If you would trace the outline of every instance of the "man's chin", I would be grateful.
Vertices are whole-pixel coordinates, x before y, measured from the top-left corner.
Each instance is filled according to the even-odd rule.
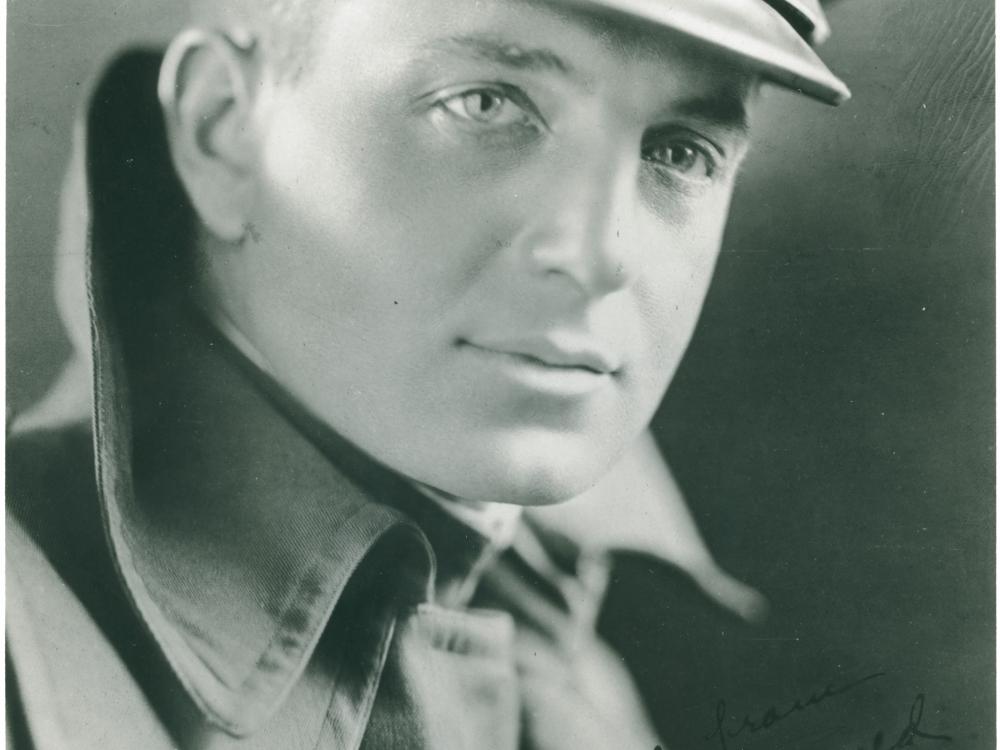
[[[427,483],[450,494],[474,500],[528,506],[551,505],[567,501],[589,490],[605,476],[620,455],[621,451],[609,450],[594,450],[592,446],[575,445],[570,441],[532,446],[531,440],[507,450],[495,446],[489,455],[466,455],[452,464],[447,472]]]

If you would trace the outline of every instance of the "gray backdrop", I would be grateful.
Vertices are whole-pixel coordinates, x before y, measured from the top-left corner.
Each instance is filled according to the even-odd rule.
[[[886,675],[765,729],[729,740],[729,748],[869,748],[880,729],[887,749],[906,728],[915,696],[925,695],[921,730],[950,735],[954,741],[918,739],[919,745],[984,749],[993,746],[994,530],[994,335],[993,4],[988,0],[845,0],[829,9],[835,34],[824,55],[853,88],[855,100],[837,111],[776,92],[756,125],[757,141],[737,194],[726,245],[699,331],[654,426],[713,549],[726,566],[767,593],[774,609],[768,624],[756,629],[702,614],[695,594],[683,595],[650,560],[624,560],[603,625],[639,676],[655,719],[674,748],[721,747],[714,730],[717,701],[724,698],[736,727],[744,714],[760,718],[772,704],[781,710],[827,685],[882,672]],[[174,4],[144,0],[8,0],[7,406],[15,412],[43,392],[68,349],[53,310],[51,290],[57,197],[73,114],[102,59],[126,40],[166,38],[180,21]]]

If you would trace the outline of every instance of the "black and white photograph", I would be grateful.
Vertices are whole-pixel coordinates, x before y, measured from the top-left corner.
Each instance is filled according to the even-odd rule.
[[[9,0],[6,7],[5,736],[11,750],[989,750],[996,747],[996,334],[995,3],[984,0]]]

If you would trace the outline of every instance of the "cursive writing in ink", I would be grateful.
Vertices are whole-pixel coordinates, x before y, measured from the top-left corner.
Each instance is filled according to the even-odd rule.
[[[736,738],[745,732],[752,735],[768,730],[790,716],[820,704],[829,699],[843,694],[871,680],[884,676],[883,672],[871,674],[848,684],[836,686],[834,682],[829,682],[821,692],[811,694],[805,699],[797,698],[787,707],[780,709],[776,706],[770,706],[757,717],[745,715],[739,725],[734,728],[727,727],[728,710],[725,700],[719,699],[716,705],[716,729],[710,734],[705,736],[705,740],[711,740],[717,737],[722,750],[728,750],[727,740]]]

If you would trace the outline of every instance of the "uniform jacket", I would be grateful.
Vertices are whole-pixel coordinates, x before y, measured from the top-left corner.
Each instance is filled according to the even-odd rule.
[[[608,572],[607,545],[645,547],[683,568],[721,604],[745,612],[758,604],[752,593],[714,567],[654,450],[626,460],[604,487],[575,503],[575,510],[527,514],[511,546],[503,549],[424,498],[413,486],[313,420],[231,345],[190,302],[192,212],[171,168],[155,93],[159,54],[133,51],[111,65],[95,88],[81,129],[63,203],[58,297],[76,353],[45,402],[14,421],[8,440],[8,741],[17,748],[472,748],[653,747],[658,744],[626,671],[594,629]],[[608,540],[592,520],[610,495],[638,514],[637,523]],[[83,286],[73,268],[78,258],[88,281]]]

